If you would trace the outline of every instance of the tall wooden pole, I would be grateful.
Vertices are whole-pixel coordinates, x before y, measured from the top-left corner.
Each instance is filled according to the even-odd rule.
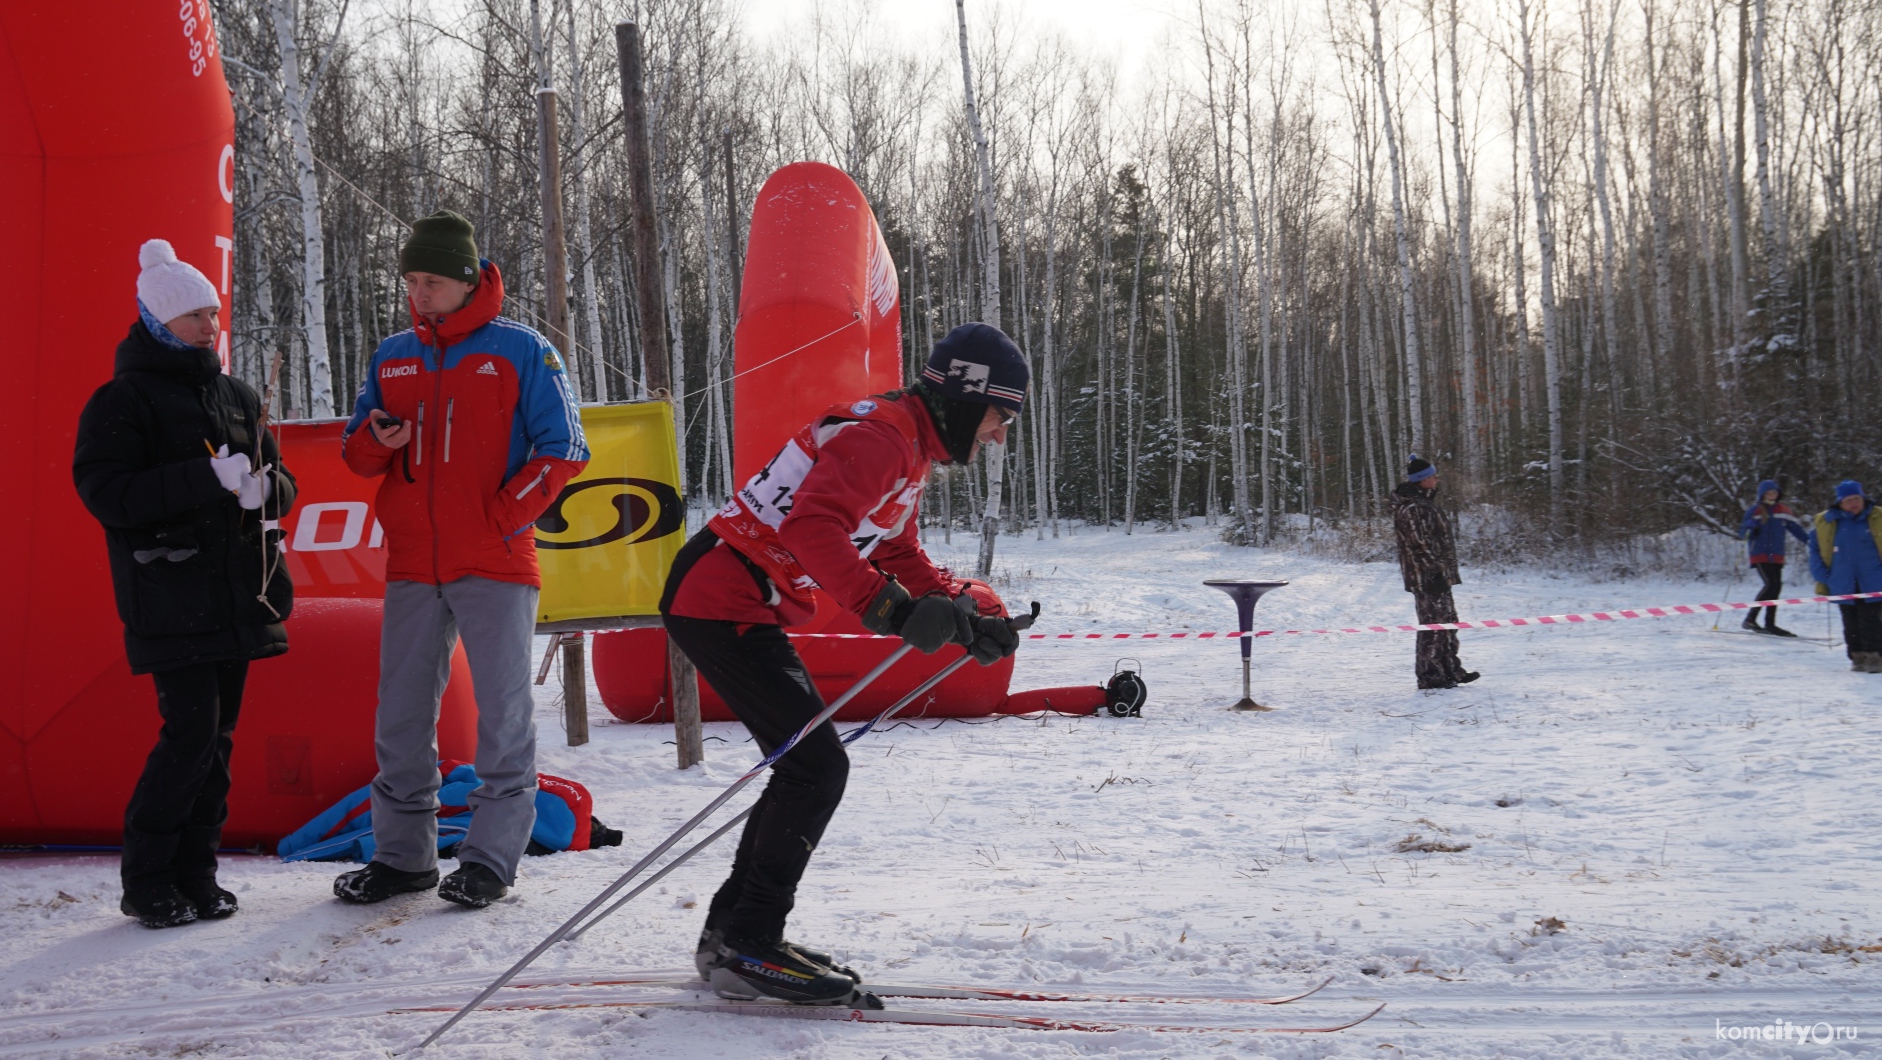
[[[679,396],[671,392],[664,296],[660,277],[658,236],[655,222],[650,150],[643,85],[642,50],[638,26],[629,20],[616,24],[616,41],[622,81],[632,215],[636,292],[648,390],[674,405],[675,422],[685,422]],[[678,766],[683,769],[704,761],[696,675],[692,662],[668,639],[668,663],[673,701]]]
[[[556,89],[545,84],[536,90],[539,125],[539,187],[541,199],[545,271],[546,315],[550,342],[567,360],[570,353],[567,286],[566,235],[562,205]],[[589,740],[586,692],[585,642],[579,635],[562,639],[561,646],[564,671],[564,704],[568,746],[581,746]]]
[[[728,127],[722,130],[722,154],[725,188],[727,229],[728,233],[733,315],[736,323],[738,302],[742,294],[742,258],[739,225],[740,212],[735,187],[735,172],[733,166],[732,133]]]

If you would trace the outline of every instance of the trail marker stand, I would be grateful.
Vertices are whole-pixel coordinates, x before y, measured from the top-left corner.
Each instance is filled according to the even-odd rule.
[[[1245,635],[1240,638],[1243,693],[1241,700],[1228,708],[1237,711],[1268,712],[1275,708],[1258,704],[1251,698],[1250,675],[1252,637],[1246,635],[1253,630],[1253,613],[1258,600],[1266,593],[1289,584],[1285,581],[1264,581],[1241,579],[1211,579],[1202,584],[1222,590],[1234,600],[1238,614],[1239,629]]]

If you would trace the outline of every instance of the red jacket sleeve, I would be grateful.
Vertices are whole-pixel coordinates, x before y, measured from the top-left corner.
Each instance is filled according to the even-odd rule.
[[[866,514],[907,485],[905,476],[914,456],[908,443],[892,425],[875,421],[859,421],[843,427],[820,448],[819,457],[793,497],[791,511],[779,526],[779,539],[817,583],[851,613],[860,613],[885,583],[885,576],[861,555],[850,536]],[[898,539],[913,531],[912,515],[910,527]]]
[[[355,474],[370,478],[382,475],[389,470],[396,451],[379,443],[369,426],[363,426],[342,437],[342,453],[344,462]]]
[[[586,460],[570,460],[549,456],[540,456],[526,463],[501,488],[494,504],[494,514],[502,535],[507,539],[536,521],[571,478],[580,473],[587,464]]]
[[[920,543],[918,508],[911,512],[907,523],[902,532],[879,546],[869,558],[884,573],[894,576],[910,595],[917,598],[937,592],[946,595],[955,595],[948,580],[926,554]]]

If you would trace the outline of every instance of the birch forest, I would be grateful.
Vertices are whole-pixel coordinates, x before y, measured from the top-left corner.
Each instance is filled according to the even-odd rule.
[[[1046,536],[1093,524],[1128,533],[1198,526],[1251,545],[1376,519],[1413,452],[1441,465],[1449,504],[1500,511],[1527,548],[1564,548],[1693,526],[1731,533],[1759,478],[1781,477],[1795,507],[1821,508],[1840,478],[1882,479],[1882,4],[1853,0],[1191,0],[1136,78],[1031,23],[1017,0],[966,0],[956,34],[909,42],[886,32],[868,3],[826,4],[787,35],[757,39],[727,0],[217,0],[237,123],[235,371],[257,382],[274,351],[286,351],[283,415],[344,416],[375,344],[410,325],[395,261],[409,221],[444,206],[465,214],[505,276],[509,315],[547,331],[538,88],[557,90],[571,369],[584,401],[644,400],[647,358],[665,357],[683,406],[685,487],[695,506],[715,506],[729,491],[732,344],[745,222],[766,174],[791,160],[820,159],[848,171],[871,200],[898,268],[910,366],[951,326],[984,318],[1013,334],[1033,362],[1033,393],[1001,459],[1001,528]],[[671,350],[640,348],[616,21],[641,27],[663,291]],[[992,479],[985,462],[945,474],[924,515],[944,531],[978,534]]]

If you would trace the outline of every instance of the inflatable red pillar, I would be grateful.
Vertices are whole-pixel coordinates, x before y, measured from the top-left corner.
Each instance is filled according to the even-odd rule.
[[[75,428],[83,403],[112,373],[114,349],[136,317],[137,248],[148,238],[163,238],[218,286],[225,309],[218,350],[227,366],[233,257],[234,117],[207,0],[113,4],[0,3],[0,303],[5,305],[12,377],[0,391],[0,432],[12,442],[13,517],[0,522],[0,554],[8,557],[7,587],[0,599],[0,842],[116,843],[125,803],[159,726],[151,682],[127,671],[100,527],[80,504],[70,478]],[[272,842],[371,776],[379,606],[376,600],[303,603],[290,623],[290,653],[252,668],[236,752],[227,843]],[[447,754],[468,758],[474,726],[461,708],[447,711]]]
[[[903,382],[899,284],[896,270],[867,200],[847,174],[827,164],[800,161],[771,174],[754,203],[735,339],[734,429],[735,480],[742,482],[761,469],[796,431],[835,402],[898,388]],[[628,721],[668,721],[663,631],[640,630],[596,636],[592,649],[597,685],[610,712]],[[991,713],[1005,701],[1012,660],[991,667],[965,666],[907,713],[911,716],[976,716]],[[891,651],[897,642],[797,638],[793,642],[827,701],[841,693]],[[934,656],[906,658],[850,703],[841,718],[872,717],[958,655],[958,648]],[[819,592],[817,615],[790,633],[863,633],[858,621]],[[732,720],[731,712],[701,681],[701,715],[708,720]]]

